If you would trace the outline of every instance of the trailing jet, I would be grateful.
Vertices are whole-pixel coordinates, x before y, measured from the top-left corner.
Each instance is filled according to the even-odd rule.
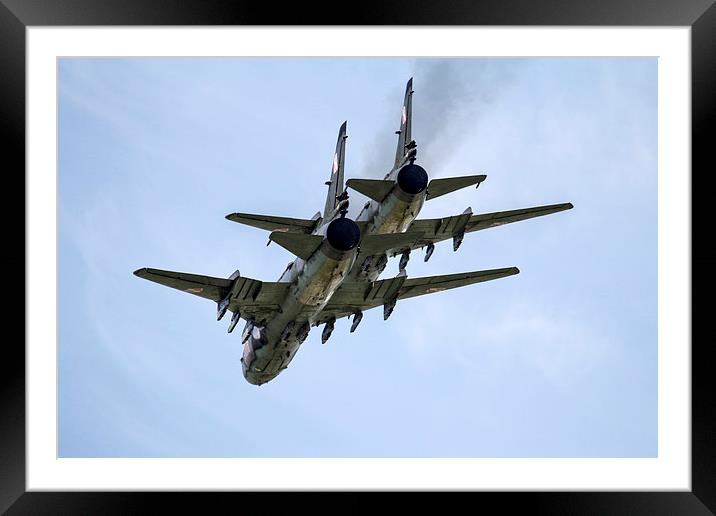
[[[307,219],[239,213],[227,215],[228,220],[270,231],[269,243],[275,242],[296,256],[288,265],[277,282],[265,282],[241,276],[237,270],[228,279],[146,268],[133,272],[139,277],[217,302],[217,321],[228,311],[233,313],[227,332],[232,333],[240,318],[244,318],[242,368],[244,376],[249,383],[260,385],[269,381],[286,369],[313,326],[323,324],[322,343],[332,335],[336,319],[353,316],[350,332],[354,332],[366,310],[383,305],[383,318],[388,319],[399,300],[519,274],[519,270],[514,267],[409,279],[405,269],[411,250],[427,246],[426,261],[432,256],[435,243],[452,238],[454,251],[460,246],[465,233],[573,208],[570,203],[475,215],[469,209],[460,215],[439,219],[415,220],[425,201],[471,185],[479,185],[487,176],[480,175],[428,180],[427,172],[416,163],[417,145],[411,138],[412,98],[412,78],[406,87],[394,166],[383,180],[351,179],[345,185],[371,198],[354,221],[347,216],[349,201],[344,185],[346,122],[341,126],[333,159],[324,210]],[[390,256],[401,255],[399,274],[393,278],[378,280]]]
[[[446,239],[453,239],[453,250],[457,251],[462,243],[465,233],[571,209],[574,205],[566,203],[474,215],[470,207],[458,215],[437,219],[415,220],[425,202],[472,185],[478,187],[486,178],[485,174],[427,180],[428,175],[424,168],[415,163],[417,156],[417,144],[412,138],[412,100],[413,93],[412,78],[407,83],[402,107],[394,165],[382,180],[374,179],[348,179],[347,186],[371,199],[366,203],[356,219],[360,223],[364,223],[366,234],[404,233],[404,243],[386,253],[371,254],[364,249],[358,254],[356,262],[349,275],[351,279],[375,280],[384,269],[389,257],[400,255],[399,271],[404,272],[412,250],[427,247],[424,262],[428,261],[434,252],[435,244]]]
[[[241,361],[244,376],[249,383],[260,385],[271,380],[286,368],[309,333],[311,326],[326,322],[322,336],[323,343],[330,337],[336,318],[402,299],[515,274],[519,271],[511,268],[405,280],[405,275],[393,279],[348,285],[336,302],[331,303],[334,294],[352,268],[359,248],[371,254],[379,254],[403,244],[402,234],[362,234],[361,225],[346,216],[349,202],[344,186],[346,122],[340,128],[331,170],[326,201],[323,212],[317,212],[310,220],[234,213],[228,219],[271,231],[269,238],[295,255],[295,260],[289,263],[277,282],[266,282],[241,276],[238,270],[227,278],[214,277],[142,267],[134,272],[136,276],[217,302],[217,320],[221,320],[228,311],[233,312],[227,332],[232,333],[241,317],[247,321],[242,333],[243,353]]]
[[[329,336],[336,318],[354,315],[350,331],[354,332],[363,316],[361,303],[355,303],[356,292],[364,292],[367,299],[377,284],[386,289],[401,290],[403,283],[410,286],[414,280],[407,279],[406,268],[412,250],[426,248],[424,261],[428,261],[434,252],[436,243],[452,238],[454,252],[459,249],[466,233],[572,209],[572,203],[555,204],[474,215],[469,207],[460,214],[436,219],[416,219],[424,202],[472,185],[478,187],[487,177],[483,174],[429,180],[426,170],[415,163],[417,156],[417,144],[412,138],[412,111],[413,81],[411,77],[406,86],[397,134],[398,140],[393,166],[383,179],[348,179],[346,186],[366,196],[370,199],[363,207],[356,219],[362,235],[375,238],[380,235],[387,239],[392,234],[395,247],[384,251],[369,245],[360,245],[354,263],[345,279],[321,314],[314,320],[314,324],[325,323]],[[269,230],[279,230],[290,233],[303,231],[307,221],[241,213],[226,216],[229,220]],[[389,258],[400,255],[398,276],[390,280],[376,281],[385,268]],[[391,315],[397,300],[408,296],[384,295],[384,320]],[[272,225],[272,221],[282,226]]]

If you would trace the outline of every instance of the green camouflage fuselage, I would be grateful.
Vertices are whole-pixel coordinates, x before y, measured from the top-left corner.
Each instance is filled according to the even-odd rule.
[[[242,359],[243,374],[250,383],[259,385],[272,379],[288,366],[301,344],[307,336],[314,318],[322,309],[343,280],[355,260],[356,248],[344,252],[333,247],[326,238],[318,249],[306,260],[299,258],[291,262],[278,281],[291,284],[275,316],[266,321],[247,322],[242,334],[244,349]],[[326,225],[320,229],[318,234],[325,234]]]

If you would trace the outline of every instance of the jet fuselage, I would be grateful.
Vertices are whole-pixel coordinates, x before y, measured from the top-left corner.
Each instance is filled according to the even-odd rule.
[[[320,227],[315,234],[322,235],[324,239],[319,248],[306,260],[299,258],[291,262],[278,281],[291,284],[275,316],[266,321],[248,322],[242,332],[243,352],[241,361],[244,378],[250,383],[260,385],[271,380],[287,367],[301,344],[308,335],[314,317],[320,312],[344,279],[354,262],[361,232],[355,222],[347,218],[338,218]]]
[[[426,199],[428,176],[425,170],[420,166],[410,163],[406,159],[400,167],[394,169],[386,175],[384,179],[395,179],[395,184],[387,197],[380,202],[372,201],[366,203],[356,219],[359,222],[367,222],[363,233],[370,234],[401,233],[406,231],[418,215]],[[368,282],[376,280],[387,264],[389,251],[378,255],[360,257],[360,263],[356,263],[349,273],[349,278],[354,281],[364,281]]]

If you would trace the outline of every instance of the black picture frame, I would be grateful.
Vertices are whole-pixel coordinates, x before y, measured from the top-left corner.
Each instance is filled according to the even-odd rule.
[[[692,141],[692,277],[699,278],[692,286],[692,490],[688,492],[539,492],[466,493],[472,503],[500,504],[500,512],[515,510],[552,514],[707,514],[716,513],[716,428],[713,397],[716,387],[708,358],[713,339],[698,337],[708,305],[697,303],[695,294],[713,292],[713,273],[716,257],[706,244],[695,242],[693,236],[705,232],[711,223],[707,210],[711,203],[699,198],[714,192],[704,183],[716,170],[708,124],[716,121],[716,7],[713,0],[611,0],[596,2],[585,0],[493,0],[477,2],[471,0],[416,2],[364,2],[343,4],[334,9],[305,3],[277,4],[216,0],[0,0],[0,146],[6,166],[4,179],[20,182],[6,188],[6,196],[17,198],[24,189],[25,151],[25,31],[28,26],[134,25],[532,25],[691,26]],[[0,384],[0,510],[13,514],[121,514],[146,512],[149,505],[160,504],[164,512],[177,508],[205,512],[215,501],[226,501],[238,509],[250,502],[266,509],[266,494],[232,493],[135,493],[25,492],[25,345],[5,335]],[[8,266],[12,270],[24,269],[25,258],[14,247]],[[18,207],[5,215],[5,230],[18,226]],[[337,495],[360,511],[361,504],[355,493]],[[286,498],[292,501],[300,496],[295,494]],[[11,303],[20,305],[15,296]]]

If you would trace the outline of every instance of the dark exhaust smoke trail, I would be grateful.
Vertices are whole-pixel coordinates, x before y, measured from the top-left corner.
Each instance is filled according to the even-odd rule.
[[[476,131],[481,130],[480,121],[503,90],[508,87],[524,63],[523,59],[503,59],[487,58],[449,59],[416,59],[413,68],[415,95],[413,99],[413,137],[418,145],[418,161],[432,174],[441,174],[440,165],[460,146],[467,136],[474,137]],[[394,116],[386,117],[383,128],[376,132],[375,142],[367,151],[368,158],[359,177],[380,178],[389,171],[393,163],[397,138],[394,132],[398,126],[404,82],[396,85]],[[457,174],[464,172],[452,171]]]
[[[440,166],[469,139],[484,130],[482,122],[503,91],[510,86],[524,61],[516,59],[483,58],[479,59],[416,59],[414,87],[416,92],[413,102],[413,136],[418,144],[418,159],[432,175],[460,175],[469,171],[443,171]]]

